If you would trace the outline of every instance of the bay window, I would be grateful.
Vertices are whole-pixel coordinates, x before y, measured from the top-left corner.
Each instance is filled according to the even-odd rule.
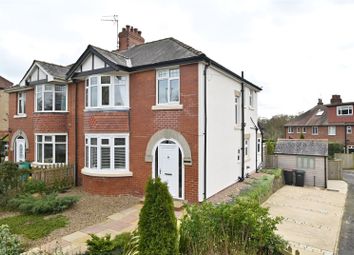
[[[128,84],[128,80],[127,76],[115,76],[104,75],[100,76],[92,76],[85,80],[85,104],[86,108],[111,108],[128,107],[128,90],[127,88]]]
[[[169,69],[157,70],[157,104],[178,104],[180,101],[180,75],[179,68],[172,68],[174,69]]]
[[[54,164],[55,163],[67,163],[67,134],[36,134],[36,163]]]
[[[113,172],[122,171],[129,171],[128,166],[129,142],[128,138],[128,134],[88,134],[85,138],[85,167],[91,170],[97,170],[97,173],[102,172],[109,171]]]
[[[37,85],[35,91],[35,108],[37,112],[59,112],[66,111],[67,109],[67,86],[65,85],[60,85],[46,84],[44,85]]]

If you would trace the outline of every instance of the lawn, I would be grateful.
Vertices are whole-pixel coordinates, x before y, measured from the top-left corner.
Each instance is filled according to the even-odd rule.
[[[29,239],[34,240],[42,238],[46,236],[56,229],[61,228],[66,226],[69,220],[65,216],[61,215],[51,216],[29,215],[18,215],[16,216],[8,217],[0,219],[0,225],[4,224],[8,225],[12,233],[18,234],[23,236]]]

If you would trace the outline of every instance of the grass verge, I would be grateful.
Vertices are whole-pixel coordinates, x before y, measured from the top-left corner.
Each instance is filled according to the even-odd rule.
[[[5,224],[9,226],[11,232],[16,234],[21,235],[29,239],[34,240],[45,237],[46,236],[56,229],[64,227],[67,225],[68,221],[66,217],[62,215],[60,215],[49,217],[42,216],[36,215],[19,215],[17,216],[9,217],[0,219],[0,225]]]

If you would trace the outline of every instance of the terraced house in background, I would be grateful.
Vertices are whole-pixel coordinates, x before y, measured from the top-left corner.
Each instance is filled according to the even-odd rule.
[[[146,43],[139,30],[127,25],[119,34],[119,49],[110,51],[89,45],[74,64],[63,66],[35,60],[19,83],[6,91],[10,94],[10,159],[16,161],[30,161],[33,165],[64,163],[75,165],[77,183],[83,186],[87,192],[106,195],[124,194],[143,195],[145,184],[149,177],[159,177],[168,184],[169,190],[173,197],[194,202],[203,200],[243,178],[250,172],[254,172],[260,162],[261,148],[261,140],[254,123],[257,123],[257,98],[260,88],[209,58],[203,53],[173,38],[168,38]]]
[[[354,124],[353,108],[354,102],[342,102],[341,95],[333,95],[330,101],[330,104],[323,104],[322,99],[319,99],[317,105],[289,122],[285,126],[285,137],[291,139],[299,139],[302,134],[307,139],[328,139],[328,141],[338,143],[343,145],[347,153],[351,153],[354,152],[354,136],[353,132]]]

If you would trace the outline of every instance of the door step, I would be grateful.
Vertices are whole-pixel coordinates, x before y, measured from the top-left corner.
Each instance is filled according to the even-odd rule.
[[[175,200],[177,199],[173,200],[174,206],[174,210],[177,211],[182,211],[184,208],[184,204],[187,204],[187,201],[185,200]],[[143,204],[144,204],[145,198],[146,197],[144,197],[140,199],[140,203]]]

